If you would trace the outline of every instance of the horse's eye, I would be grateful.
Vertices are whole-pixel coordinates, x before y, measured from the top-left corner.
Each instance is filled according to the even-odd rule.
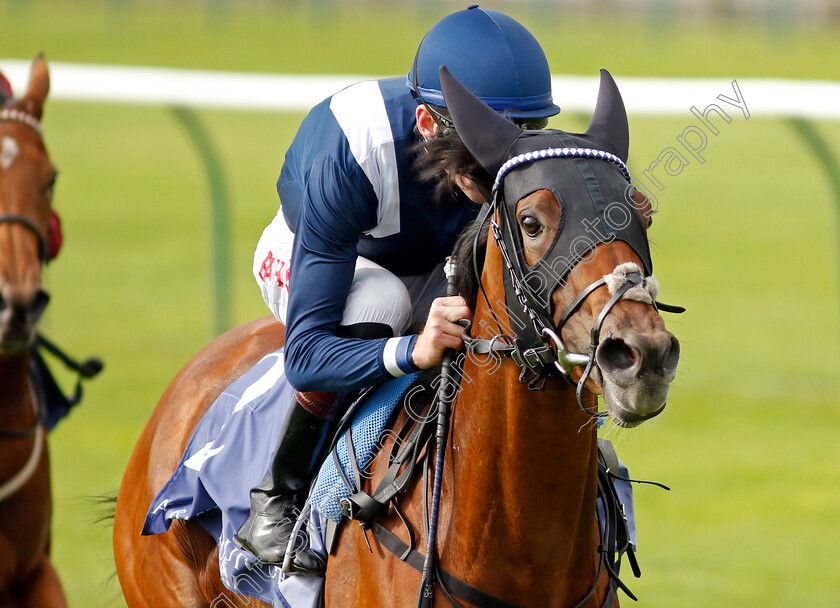
[[[530,237],[536,237],[543,232],[543,226],[538,220],[531,216],[523,216],[520,221],[523,231]]]
[[[53,194],[55,185],[57,178],[57,173],[52,176],[50,182],[46,186],[44,191],[48,199],[52,199]]]

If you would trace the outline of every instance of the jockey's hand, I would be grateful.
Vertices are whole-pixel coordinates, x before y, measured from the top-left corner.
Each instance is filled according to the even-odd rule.
[[[462,319],[472,320],[473,315],[464,298],[460,296],[440,297],[433,301],[424,329],[420,333],[412,351],[412,358],[415,365],[421,369],[427,369],[441,363],[444,351],[449,348],[460,349],[463,345],[462,335],[465,328],[456,322]]]

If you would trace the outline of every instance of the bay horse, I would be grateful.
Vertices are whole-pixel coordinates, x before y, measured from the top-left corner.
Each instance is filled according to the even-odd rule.
[[[474,226],[476,247],[468,237],[458,246],[460,271],[478,269],[477,275],[461,277],[462,292],[475,307],[471,336],[465,335],[468,353],[486,355],[464,357],[445,453],[436,547],[438,566],[495,604],[473,595],[457,600],[463,606],[592,607],[618,605],[613,577],[606,573],[596,508],[599,480],[596,418],[609,415],[619,427],[632,427],[662,412],[679,357],[679,345],[658,312],[646,233],[652,210],[647,199],[627,185],[626,161],[629,135],[623,103],[611,77],[604,70],[597,105],[587,133],[577,135],[554,130],[524,132],[476,99],[441,67],[441,81],[457,134],[480,164],[497,179],[489,215]],[[218,550],[211,536],[194,522],[175,520],[166,534],[139,536],[149,504],[172,473],[201,416],[228,384],[283,342],[283,327],[269,317],[230,330],[203,349],[184,367],[165,392],[134,449],[120,487],[114,527],[114,548],[120,581],[129,607],[263,606],[259,601],[226,591],[219,579]],[[421,574],[353,526],[344,526],[327,566],[324,600],[326,607],[414,606],[417,601]],[[422,530],[426,481],[413,480],[398,500],[404,517]],[[392,511],[380,524],[408,544],[402,521]],[[613,215],[612,233],[593,220],[593,209],[604,223]],[[436,602],[448,601],[439,584],[432,593]],[[603,393],[607,412],[598,412],[598,393]],[[422,554],[427,542],[420,537],[413,547]],[[584,233],[586,225],[600,235]]]
[[[42,285],[42,265],[50,258],[51,226],[51,200],[56,171],[45,148],[40,122],[49,88],[49,74],[45,59],[39,55],[33,62],[27,91],[21,99],[12,99],[10,89],[0,94],[0,393],[2,400],[0,407],[0,607],[60,608],[67,605],[58,577],[49,557],[51,508],[49,462],[46,444],[46,431],[42,424],[30,371],[30,360],[34,346],[36,324],[49,299]]]

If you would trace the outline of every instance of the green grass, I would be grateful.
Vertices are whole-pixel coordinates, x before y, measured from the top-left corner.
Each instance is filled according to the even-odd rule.
[[[132,446],[166,384],[191,355],[212,337],[209,214],[203,170],[171,113],[160,109],[55,104],[45,121],[52,155],[62,171],[55,204],[64,219],[65,248],[47,273],[54,301],[43,324],[45,331],[78,356],[94,353],[103,357],[107,366],[101,377],[88,385],[85,403],[57,428],[51,441],[56,510],[54,552],[74,606],[100,606],[118,587],[99,588],[113,569],[108,526],[89,525],[97,510],[87,498],[115,492]],[[206,113],[200,117],[207,122],[227,168],[231,227],[233,315],[238,323],[263,314],[263,306],[250,272],[253,243],[275,212],[273,183],[286,145],[300,117]]]
[[[122,0],[6,0],[0,1],[1,55],[26,58],[44,50],[52,60],[272,72],[396,74],[406,73],[421,36],[442,16],[462,6],[437,0],[402,4],[371,0],[362,4],[320,0],[304,3],[286,1],[248,2],[182,0],[176,3]],[[555,73],[594,74],[604,66],[618,75],[773,77],[840,79],[836,58],[840,47],[835,25],[799,26],[771,19],[725,24],[681,17],[661,2],[663,10],[633,19],[612,16],[608,11],[588,17],[572,10],[561,10],[546,0],[526,2],[496,2],[491,7],[504,10],[528,26],[543,46]]]
[[[819,166],[787,121],[737,117],[709,142],[705,164],[691,163],[679,176],[665,177],[652,232],[654,262],[663,301],[687,306],[688,312],[665,320],[682,341],[683,354],[667,412],[631,432],[607,431],[635,476],[670,484],[670,493],[646,485],[636,488],[642,580],[628,581],[644,608],[835,605],[840,586],[835,555],[840,505],[840,459],[835,443],[840,424],[840,209]],[[95,523],[100,509],[90,498],[114,493],[135,440],[161,392],[183,363],[212,336],[208,192],[204,168],[169,109],[64,102],[48,104],[44,122],[51,155],[61,172],[54,202],[64,221],[66,248],[46,272],[53,299],[42,328],[75,356],[102,355],[107,365],[102,377],[87,385],[85,402],[51,436],[55,509],[53,554],[74,608],[123,605],[114,581],[109,526]],[[0,56],[26,59],[43,49],[50,60],[252,71],[392,74],[406,71],[420,34],[448,9],[437,3],[401,13],[394,8],[254,3],[246,11],[221,2],[204,11],[198,3],[62,2],[0,2]],[[608,66],[616,75],[837,78],[840,41],[836,29],[682,22],[673,16],[624,22],[551,13],[544,18],[533,5],[511,9],[543,41],[555,72],[589,74]],[[250,272],[253,244],[276,210],[275,178],[301,115],[200,111],[227,171],[231,223],[232,313],[237,324],[265,313]],[[694,118],[687,112],[683,118],[631,117],[631,168],[637,176]],[[819,122],[816,129],[840,156],[840,123]],[[560,115],[554,126],[581,129],[580,117]],[[706,103],[722,91],[710,91]]]

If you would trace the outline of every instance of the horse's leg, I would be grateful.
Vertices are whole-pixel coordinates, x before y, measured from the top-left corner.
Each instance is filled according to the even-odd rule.
[[[57,574],[48,556],[45,556],[26,579],[19,584],[19,594],[18,605],[22,608],[67,608],[67,602]]]
[[[154,416],[141,435],[124,476],[114,520],[114,551],[117,570],[127,605],[131,608],[207,608],[224,590],[218,571],[218,556],[214,539],[195,522],[174,521],[168,532],[149,536],[140,535],[147,510],[159,487],[165,482],[184,450],[180,443],[185,443],[191,435],[187,426],[179,430],[172,416],[181,416],[190,421],[195,413],[186,408],[170,407],[164,409],[172,415]],[[156,450],[172,452],[167,458],[157,454]]]
[[[152,536],[141,536],[140,531],[148,505],[154,497],[145,492],[140,496],[121,491],[114,523],[114,552],[118,575],[126,603],[131,608],[180,608],[187,607],[206,608],[209,604],[201,593],[193,563],[185,558],[183,548],[172,531]],[[130,464],[126,474],[136,481],[140,474]]]

